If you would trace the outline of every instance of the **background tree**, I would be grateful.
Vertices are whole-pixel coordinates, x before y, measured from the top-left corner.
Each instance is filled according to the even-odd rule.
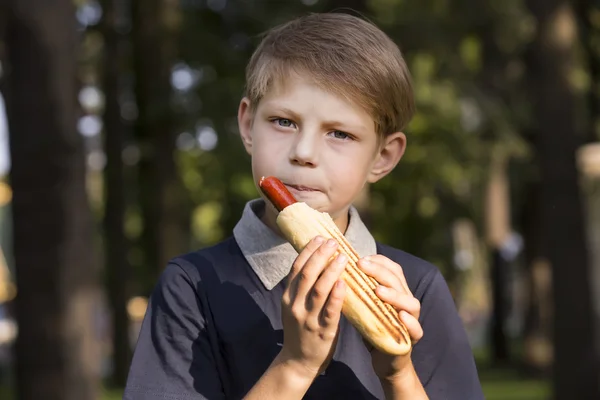
[[[569,79],[576,62],[577,34],[577,25],[570,2],[562,0],[531,0],[527,3],[537,22],[536,34],[530,50],[529,66],[533,109],[533,120],[538,128],[535,139],[540,177],[540,193],[539,202],[542,242],[542,249],[552,272],[554,361],[553,366],[554,395],[556,399],[598,399],[600,395],[598,356],[595,343],[594,324],[588,251],[585,233],[584,217],[575,154],[577,149],[583,142],[583,137],[577,126],[575,107],[577,103],[573,87]]]
[[[148,280],[144,290],[148,291],[170,258],[189,249],[187,216],[188,211],[176,161],[176,139],[179,128],[172,107],[173,92],[171,85],[171,72],[178,57],[177,41],[181,15],[177,6],[178,2],[171,0],[151,0],[146,2],[132,1],[132,22],[133,68],[135,79],[135,97],[138,113],[135,125],[135,135],[140,154],[138,167],[139,191],[138,199],[143,221],[143,231],[142,235],[144,262],[150,272],[145,274]]]
[[[130,284],[132,276],[127,258],[129,248],[125,233],[125,219],[128,202],[125,166],[123,160],[123,152],[125,148],[126,126],[121,116],[121,104],[120,99],[124,93],[123,86],[127,56],[126,38],[120,33],[126,25],[127,19],[124,12],[125,2],[114,0],[104,0],[102,4],[103,10],[102,33],[104,38],[104,56],[102,65],[103,85],[105,102],[103,118],[104,122],[104,151],[106,155],[106,165],[104,171],[104,230],[105,270],[107,285],[107,294],[112,315],[112,348],[113,384],[119,387],[125,387],[131,355],[129,331],[129,320],[127,312],[127,302],[132,293]]]
[[[13,189],[14,237],[14,256],[16,264],[17,284],[16,310],[19,332],[16,343],[16,380],[19,399],[84,400],[96,398],[98,393],[99,354],[93,324],[95,303],[97,299],[97,259],[93,239],[93,224],[86,194],[86,181],[83,142],[76,129],[78,110],[76,101],[77,85],[76,57],[77,39],[73,3],[68,0],[19,0],[10,2],[6,38],[8,58],[8,73],[5,89],[12,164],[9,180]]]

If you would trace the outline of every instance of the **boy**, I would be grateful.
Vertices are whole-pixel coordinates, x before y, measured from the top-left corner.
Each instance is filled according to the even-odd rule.
[[[271,30],[254,53],[247,68],[247,92],[237,112],[241,139],[250,156],[256,185],[262,176],[274,175],[284,182],[297,199],[329,214],[361,256],[360,267],[381,284],[376,294],[397,309],[415,344],[410,355],[390,358],[370,347],[340,313],[346,287],[340,279],[345,263],[343,258],[327,263],[337,245],[316,237],[299,255],[278,233],[275,209],[261,198],[248,202],[231,238],[216,245],[176,258],[167,266],[152,296],[134,354],[124,399],[128,400],[147,399],[415,399],[477,400],[483,398],[469,344],[444,279],[434,266],[396,249],[375,242],[352,204],[364,185],[385,177],[398,163],[407,144],[403,130],[414,113],[413,95],[408,70],[397,46],[378,28],[353,16],[341,14],[310,14]]]

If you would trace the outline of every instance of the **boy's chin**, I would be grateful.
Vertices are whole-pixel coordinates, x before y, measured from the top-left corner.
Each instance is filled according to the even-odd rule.
[[[341,210],[333,210],[330,204],[324,204],[321,202],[312,202],[310,200],[306,201],[303,201],[312,208],[320,212],[329,214],[332,218],[334,218],[341,214]]]

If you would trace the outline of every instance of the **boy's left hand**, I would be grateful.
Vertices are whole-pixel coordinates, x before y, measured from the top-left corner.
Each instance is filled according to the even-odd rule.
[[[414,345],[423,337],[423,330],[418,320],[420,313],[420,302],[414,297],[409,288],[400,265],[382,255],[373,255],[360,260],[358,264],[361,270],[378,281],[380,285],[375,292],[380,299],[394,307],[399,313],[401,321],[405,324]],[[400,378],[405,372],[414,373],[414,369],[411,360],[411,352],[403,356],[392,356],[373,349],[371,353],[373,366],[378,377],[383,380],[390,381]]]

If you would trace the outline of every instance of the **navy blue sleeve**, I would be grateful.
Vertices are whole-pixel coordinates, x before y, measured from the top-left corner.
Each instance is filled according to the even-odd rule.
[[[171,263],[166,268],[149,301],[149,305],[144,319],[135,349],[123,400],[162,399],[160,400],[220,399],[224,398],[213,350],[210,343],[208,330],[212,329],[203,317],[201,300],[198,295],[197,286],[200,282],[195,282],[179,265]]]
[[[480,400],[484,399],[472,351],[464,328],[447,285],[439,270],[435,269],[426,275],[416,289],[414,294],[421,302],[420,322],[424,332],[424,336],[414,347],[412,354],[413,363],[417,373],[428,395],[431,400]]]

